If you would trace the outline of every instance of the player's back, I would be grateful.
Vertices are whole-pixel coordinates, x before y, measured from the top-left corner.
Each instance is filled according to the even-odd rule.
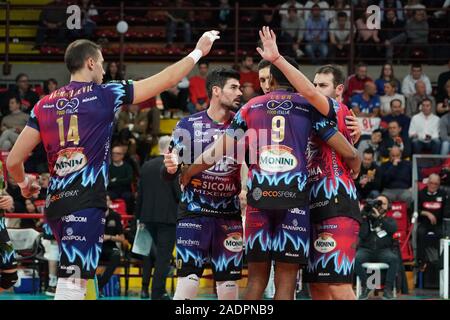
[[[49,217],[55,217],[62,216],[74,211],[92,207],[105,207],[106,187],[108,180],[108,175],[110,148],[114,117],[115,113],[121,105],[132,101],[132,84],[125,82],[111,83],[100,85],[94,83],[72,81],[67,85],[44,97],[35,105],[28,125],[40,131],[42,142],[47,153],[50,175],[51,175],[45,209]]]
[[[308,138],[313,130],[318,130],[325,140],[335,133],[334,129],[330,130],[329,120],[323,117],[309,104],[305,98],[298,94],[283,90],[278,90],[251,100],[237,113],[232,129],[244,129],[247,133],[250,160],[248,185],[249,189],[248,198],[249,204],[255,207],[265,209],[278,209],[299,207],[308,203],[308,196],[306,192],[307,176],[308,178],[306,153]]]

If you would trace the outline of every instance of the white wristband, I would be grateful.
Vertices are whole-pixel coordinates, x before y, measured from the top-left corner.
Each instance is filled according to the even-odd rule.
[[[25,177],[25,179],[21,182],[19,183],[18,181],[18,186],[22,189],[26,187],[27,185],[28,187],[29,182],[29,178],[26,174]]]
[[[195,64],[202,58],[203,54],[201,50],[200,49],[196,49],[194,50],[187,56],[190,57],[194,60],[194,64]]]

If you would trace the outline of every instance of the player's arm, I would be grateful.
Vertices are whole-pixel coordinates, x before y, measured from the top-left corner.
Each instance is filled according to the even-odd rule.
[[[314,85],[304,74],[289,63],[279,52],[277,46],[275,33],[268,27],[264,27],[259,32],[260,38],[263,45],[263,49],[257,48],[258,53],[262,56],[262,58],[269,61],[277,67],[286,77],[298,92],[304,96],[307,101],[311,104],[324,116],[328,116],[330,112],[330,104],[328,98],[317,90]]]
[[[24,163],[30,154],[41,141],[41,139],[39,131],[29,126],[26,126],[17,139],[8,156],[6,163],[8,172],[11,176],[20,186],[22,194],[25,198],[28,198],[39,193],[40,188],[34,177],[25,174]]]
[[[358,152],[340,132],[337,132],[327,140],[327,144],[330,146],[343,157],[346,163],[353,172],[354,175],[353,178],[357,177],[359,173],[361,165],[361,160],[360,156]]]
[[[134,82],[134,97],[133,104],[139,104],[174,86],[183,78],[188,75],[200,58],[208,54],[214,41],[220,38],[218,31],[213,30],[204,33],[197,43],[195,50],[185,57],[176,63],[171,65],[155,75],[139,81]]]
[[[226,150],[232,150],[228,147],[232,147],[234,143],[233,137],[227,134],[223,134],[214,144],[212,147],[202,153],[191,165],[182,167],[181,171],[180,182],[183,187],[188,184],[192,177],[213,166],[222,159],[226,152]]]

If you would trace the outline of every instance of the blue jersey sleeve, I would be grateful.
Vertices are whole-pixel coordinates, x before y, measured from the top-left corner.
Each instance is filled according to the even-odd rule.
[[[247,117],[248,112],[249,108],[247,105],[244,105],[235,115],[228,129],[226,130],[226,134],[227,134],[239,140],[246,131],[248,130]],[[240,130],[242,134],[238,134]]]
[[[118,111],[120,107],[124,104],[130,104],[133,102],[134,98],[133,84],[132,80],[123,80],[121,81],[112,81],[102,85],[101,86],[103,90],[103,95],[107,106],[112,108],[114,113]]]
[[[335,134],[337,133],[337,128],[336,117],[333,119],[328,118],[323,116],[318,112],[314,109],[313,111],[312,109],[312,127],[313,129],[316,133],[322,140],[327,141]]]
[[[33,108],[30,114],[30,116],[28,120],[26,125],[40,132],[40,128],[37,116],[36,114],[38,109],[37,104],[33,107]]]
[[[192,132],[187,127],[187,122],[184,118],[177,123],[177,124],[173,131],[171,141],[169,147],[169,152],[174,152],[178,155],[180,164],[190,164],[194,161],[193,157],[193,153],[191,151],[191,143],[194,138]]]

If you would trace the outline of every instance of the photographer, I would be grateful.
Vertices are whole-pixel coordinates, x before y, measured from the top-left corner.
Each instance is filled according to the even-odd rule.
[[[386,276],[383,299],[393,299],[393,293],[392,291],[398,270],[400,259],[394,248],[393,234],[397,231],[397,225],[395,219],[385,216],[389,209],[389,200],[385,195],[380,195],[374,200],[369,200],[361,212],[363,219],[360,230],[359,237],[359,246],[356,253],[355,264],[355,272],[361,281],[362,287],[361,300],[367,299],[371,289],[368,288],[367,283],[368,276],[366,271],[361,265],[368,262],[375,263],[385,263],[389,265]]]

